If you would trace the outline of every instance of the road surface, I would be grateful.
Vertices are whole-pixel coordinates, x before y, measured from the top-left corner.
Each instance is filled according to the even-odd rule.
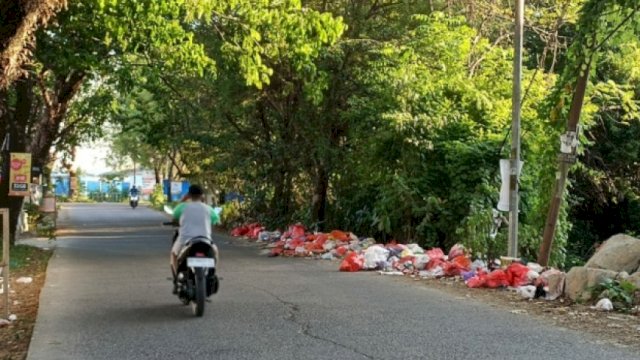
[[[335,262],[261,257],[256,248],[222,236],[215,237],[222,250],[219,274],[223,277],[219,294],[208,304],[202,319],[192,316],[190,307],[183,306],[171,292],[168,262],[171,229],[160,227],[164,215],[142,207],[133,210],[122,204],[65,204],[61,221],[64,235],[58,239],[56,252],[49,265],[46,283],[41,295],[40,309],[28,356],[29,360],[148,359],[510,359],[639,359],[640,355],[608,345],[597,344],[594,339],[575,332],[549,326],[527,317],[403,281],[370,273],[339,273]]]

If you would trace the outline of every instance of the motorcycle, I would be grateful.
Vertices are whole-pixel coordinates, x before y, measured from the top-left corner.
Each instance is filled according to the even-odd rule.
[[[130,205],[134,210],[138,205],[139,199],[139,195],[132,195],[134,194],[130,195],[130,199],[129,200]]]
[[[182,248],[177,258],[176,283],[177,292],[176,294],[183,304],[187,305],[191,304],[194,315],[199,317],[203,316],[206,301],[212,295],[218,292],[219,286],[219,280],[216,274],[216,267],[217,251],[212,242],[212,240],[206,237],[196,237],[187,241]],[[178,224],[172,221],[163,223],[166,225],[178,226]],[[177,229],[173,237],[173,242],[178,241],[178,232]],[[165,206],[165,211],[172,214],[172,211]]]

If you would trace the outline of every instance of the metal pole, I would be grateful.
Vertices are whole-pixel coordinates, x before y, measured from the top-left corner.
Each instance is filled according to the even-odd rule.
[[[3,237],[3,256],[2,265],[3,287],[5,310],[5,314],[4,318],[8,320],[10,313],[9,293],[10,269],[10,258],[9,254],[10,248],[9,213],[9,209],[0,209],[0,215],[2,215]]]
[[[515,23],[513,82],[512,113],[512,134],[510,163],[510,194],[509,209],[510,213],[509,224],[509,233],[508,256],[515,258],[518,256],[518,235],[519,191],[518,186],[520,167],[520,154],[521,148],[520,143],[521,125],[520,127],[521,107],[521,92],[523,33],[524,13],[524,0],[516,0]]]

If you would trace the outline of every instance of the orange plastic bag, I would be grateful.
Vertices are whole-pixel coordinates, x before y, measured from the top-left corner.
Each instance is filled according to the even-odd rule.
[[[453,261],[448,262],[443,265],[443,269],[446,276],[456,276],[460,275],[464,271],[468,271],[471,265],[471,261],[465,256],[459,256],[455,258],[454,257]]]
[[[338,230],[333,230],[329,235],[330,238],[340,241],[347,242],[351,239],[350,238],[348,234],[342,231]]]

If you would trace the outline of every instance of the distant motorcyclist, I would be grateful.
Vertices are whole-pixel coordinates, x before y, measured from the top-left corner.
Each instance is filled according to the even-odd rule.
[[[139,191],[135,185],[130,189],[130,196],[137,196],[139,195]]]
[[[197,185],[190,185],[188,193],[180,204],[173,210],[173,220],[179,224],[178,236],[172,247],[170,258],[172,272],[175,280],[177,268],[177,258],[183,246],[188,240],[199,237],[205,237],[211,240],[212,226],[220,223],[220,218],[213,208],[203,202],[203,191],[201,187]],[[218,258],[218,250],[214,244],[214,257],[217,264]]]

